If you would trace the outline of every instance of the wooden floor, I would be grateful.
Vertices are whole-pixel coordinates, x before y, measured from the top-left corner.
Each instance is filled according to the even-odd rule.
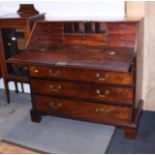
[[[37,154],[41,153],[41,152],[33,150],[33,149],[26,148],[19,145],[14,144],[6,141],[0,141],[0,154]]]

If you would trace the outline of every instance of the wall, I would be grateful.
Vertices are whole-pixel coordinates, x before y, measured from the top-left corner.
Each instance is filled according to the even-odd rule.
[[[143,1],[129,1],[125,3],[127,4],[126,5],[127,9],[126,10],[128,20],[129,19],[135,19],[139,18],[144,17],[144,6],[145,2]]]
[[[143,61],[144,63],[143,59],[144,55],[143,57],[144,51],[144,20],[141,18],[144,18],[144,1],[129,1],[127,2],[126,3],[126,14],[127,20],[139,20],[141,21],[140,26],[140,32],[138,38],[139,38],[138,42],[137,59],[137,87],[136,91],[137,95],[136,102],[140,101],[138,100],[140,99],[144,99],[143,94],[144,85],[143,84],[143,73],[144,75],[143,71],[144,69],[143,64],[144,66]]]
[[[138,56],[140,61],[141,81],[138,82],[142,84],[140,86],[139,84],[139,90],[141,90],[141,95],[144,100],[144,109],[152,111],[155,111],[155,103],[154,105],[155,97],[155,69],[154,71],[155,65],[155,51],[154,53],[155,45],[155,29],[154,31],[155,25],[155,2],[145,2],[143,1],[139,2],[133,1],[129,1],[131,2],[127,2],[127,18],[130,19],[144,17],[144,34],[143,41],[141,41],[141,45],[142,49],[140,54]]]
[[[15,12],[18,8],[20,3],[31,3],[35,4],[35,6],[40,12],[44,12],[48,13],[46,15],[47,19],[52,20],[114,20],[123,19],[124,17],[124,1],[116,1],[118,2],[113,1],[109,1],[89,0],[76,0],[72,1],[66,0],[56,0],[48,1],[44,0],[40,1],[35,0],[33,1],[0,1],[0,15],[5,14],[9,12]]]
[[[154,105],[155,97],[155,61],[155,51],[154,53],[155,47],[155,2],[145,2],[145,8],[144,12],[145,24],[144,23],[145,30],[144,28],[145,32],[144,43],[145,41],[144,48],[144,82],[146,82],[146,84],[144,90],[144,95],[146,102],[145,108],[150,110],[154,110],[155,112],[155,103]]]

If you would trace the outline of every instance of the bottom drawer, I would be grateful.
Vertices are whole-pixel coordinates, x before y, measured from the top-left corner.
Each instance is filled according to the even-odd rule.
[[[38,111],[39,112],[50,115],[62,116],[71,118],[76,119],[89,121],[101,123],[126,123],[130,123],[132,119],[132,109],[129,107],[117,106],[113,105],[101,104],[97,103],[80,101],[67,99],[54,98],[52,97],[40,96],[34,95],[33,97],[33,101],[34,109]]]

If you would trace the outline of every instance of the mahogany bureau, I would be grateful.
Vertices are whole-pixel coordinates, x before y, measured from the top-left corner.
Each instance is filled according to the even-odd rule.
[[[40,122],[43,115],[51,115],[64,117],[81,120],[118,126],[123,128],[126,136],[129,138],[135,138],[142,105],[140,102],[136,103],[136,58],[138,33],[139,25],[138,21],[101,22],[47,22],[37,22],[33,28],[25,51],[9,59],[7,63],[13,63],[28,64],[29,68],[29,75],[31,91],[32,101],[31,120],[35,122]]]

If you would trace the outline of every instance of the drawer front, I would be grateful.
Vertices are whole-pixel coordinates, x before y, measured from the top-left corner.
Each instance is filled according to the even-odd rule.
[[[40,80],[33,79],[31,82],[32,93],[47,94],[63,96],[69,97],[73,97],[91,100],[98,100],[103,101],[116,102],[116,103],[120,102],[124,103],[132,104],[133,100],[133,89],[131,88],[116,87],[100,85],[101,84],[94,84],[78,83],[72,82],[56,81],[52,81]]]
[[[34,65],[29,67],[30,76],[34,77],[51,78],[58,78],[62,79],[75,80],[92,82],[101,83],[118,84],[129,85],[133,84],[133,76],[131,73],[119,72],[101,71],[93,70],[75,69],[59,67],[55,67],[39,66],[36,65],[35,67]]]
[[[41,34],[46,33],[63,33],[63,28],[61,23],[55,23],[57,22],[53,23],[46,23],[42,22],[41,24],[41,22],[38,24],[40,29],[39,30],[37,33]]]
[[[134,23],[121,23],[121,22],[116,24],[112,23],[108,23],[107,25],[108,29],[108,34],[136,34],[136,32],[137,28],[136,30],[137,23],[132,22]]]
[[[132,114],[132,109],[128,107],[124,107],[111,105],[100,104],[91,102],[85,102],[73,100],[65,99],[54,98],[50,97],[38,96],[33,96],[33,101],[35,110],[42,112],[46,114],[51,114],[60,116],[64,116],[78,119],[91,121],[98,122],[131,122]]]

